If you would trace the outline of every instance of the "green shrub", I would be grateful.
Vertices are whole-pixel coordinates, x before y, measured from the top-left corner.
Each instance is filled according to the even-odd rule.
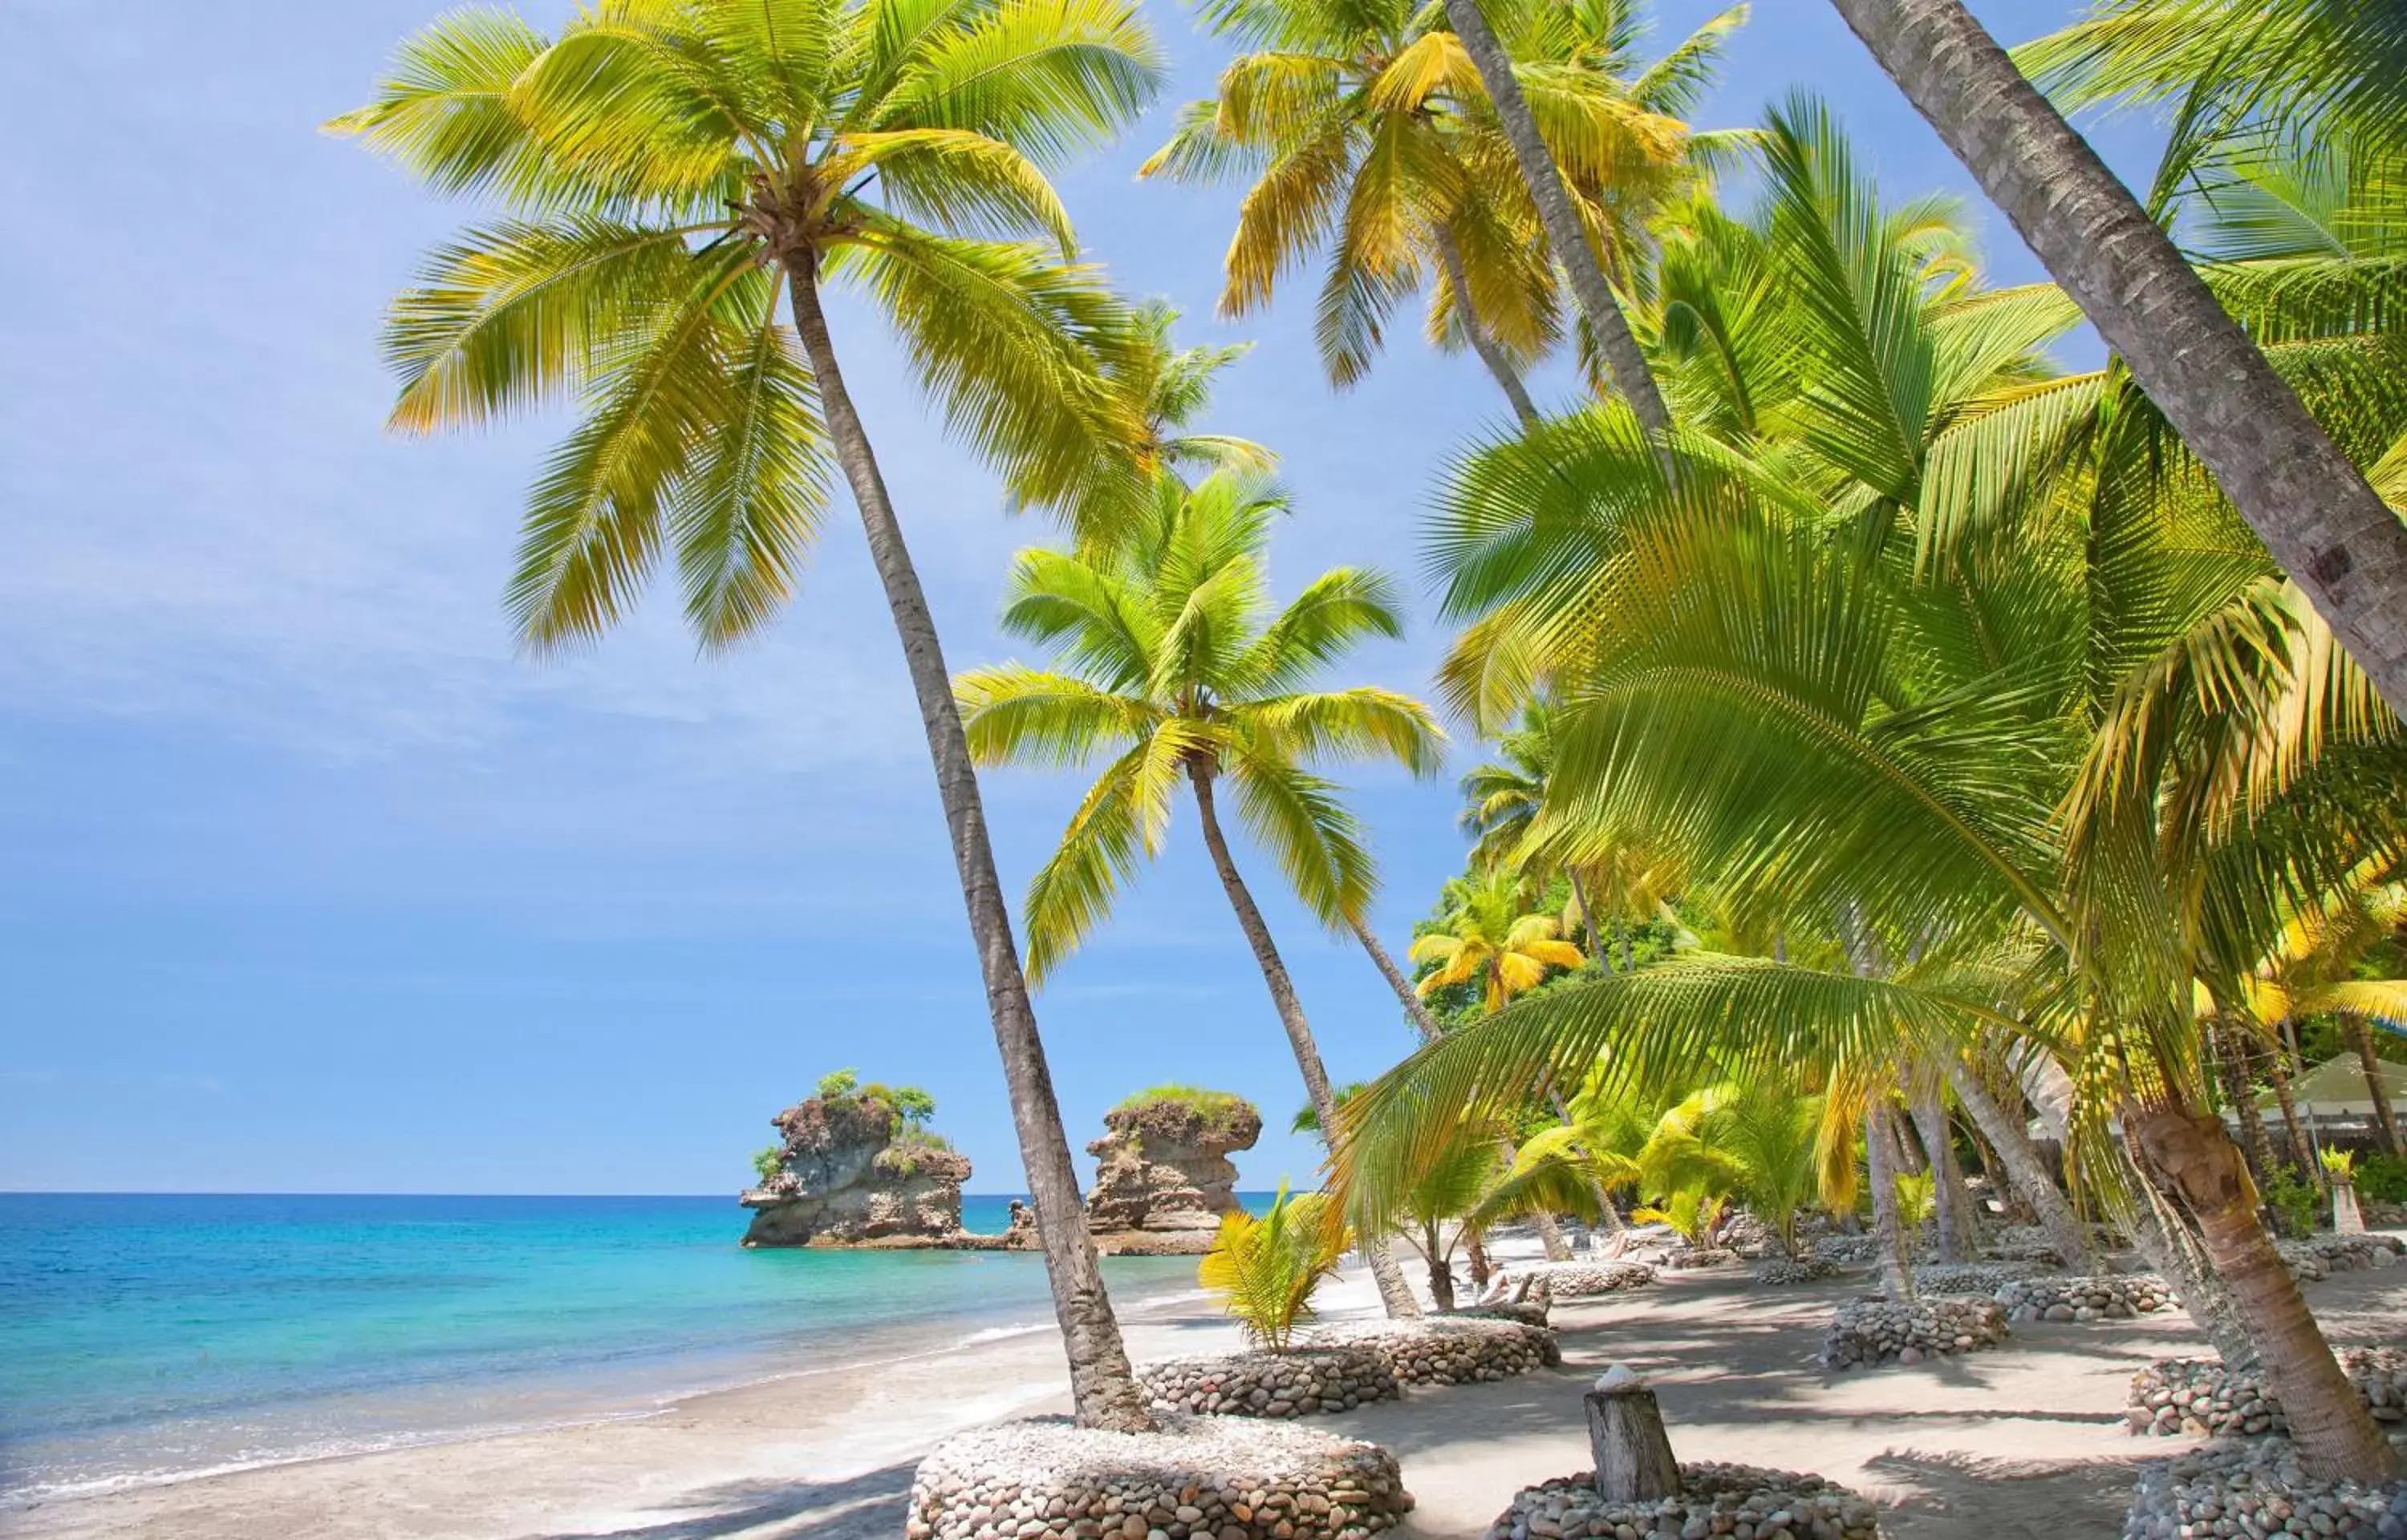
[[[783,1147],[774,1145],[757,1152],[752,1158],[752,1164],[761,1182],[766,1183],[774,1180],[783,1169]]]
[[[1936,1184],[1934,1173],[1926,1171],[1918,1174],[1900,1173],[1894,1179],[1899,1224],[1903,1232],[1910,1236],[1930,1221],[1936,1213]]]
[[[2357,1156],[2350,1151],[2328,1148],[2319,1151],[2320,1163],[2327,1176],[2335,1183],[2353,1184]]]
[[[1132,1094],[1114,1106],[1112,1112],[1130,1112],[1153,1104],[1169,1103],[1189,1109],[1206,1128],[1217,1131],[1231,1128],[1254,1111],[1250,1103],[1236,1094],[1170,1082]]]
[[[856,1070],[845,1067],[823,1076],[818,1083],[817,1095],[823,1100],[836,1100],[851,1096],[858,1090],[860,1083]]]
[[[1201,1262],[1198,1282],[1220,1297],[1226,1311],[1239,1321],[1250,1341],[1273,1352],[1286,1351],[1297,1326],[1311,1318],[1310,1299],[1319,1283],[1333,1272],[1352,1241],[1342,1225],[1331,1223],[1324,1197],[1317,1193],[1291,1196],[1283,1184],[1271,1208],[1260,1218],[1239,1211],[1225,1216],[1213,1248]]]
[[[1709,1194],[1701,1188],[1688,1188],[1672,1194],[1659,1205],[1635,1208],[1631,1218],[1638,1223],[1667,1223],[1693,1248],[1702,1250],[1710,1245],[1728,1204],[1723,1196]]]
[[[2358,1165],[2355,1177],[2355,1186],[2361,1199],[2388,1203],[2407,1203],[2407,1157],[2377,1154],[2367,1157]]]
[[[2314,1185],[2300,1177],[2295,1171],[2286,1168],[2278,1172],[2264,1187],[2262,1196],[2274,1214],[2278,1229],[2289,1238],[2306,1238],[2314,1234],[2323,1205],[2322,1196]]]

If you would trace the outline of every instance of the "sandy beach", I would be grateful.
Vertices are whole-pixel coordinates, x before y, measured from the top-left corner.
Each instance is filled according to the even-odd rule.
[[[1579,1391],[1609,1363],[1625,1362],[1655,1377],[1679,1456],[1816,1470],[1879,1500],[1887,1532],[1901,1537],[2057,1537],[2110,1533],[2128,1495],[2131,1464],[2186,1442],[2128,1437],[2121,1415],[2128,1377],[2152,1357],[2200,1351],[2197,1334],[2173,1311],[2144,1321],[2018,1328],[2009,1348],[1930,1365],[1827,1377],[1814,1359],[1830,1307],[1865,1280],[1772,1291],[1736,1272],[1667,1277],[1660,1289],[1556,1308],[1565,1365],[1503,1383],[1411,1392],[1407,1400],[1317,1421],[1395,1448],[1418,1504],[1409,1533],[1455,1540],[1478,1536],[1517,1486],[1585,1465]],[[0,1531],[30,1540],[887,1540],[897,1533],[915,1460],[947,1433],[990,1420],[1067,1407],[1059,1349],[1050,1332],[1035,1331],[871,1367],[794,1375],[687,1399],[642,1418],[243,1471],[0,1513]],[[2336,1340],[2386,1340],[2407,1304],[2407,1278],[2373,1271],[2339,1275],[2309,1295]],[[1130,1348],[1140,1360],[1231,1347],[1238,1335],[1204,1299],[1180,1296],[1129,1310]],[[1364,1279],[1349,1276],[1329,1291],[1325,1319],[1359,1318],[1374,1308]]]

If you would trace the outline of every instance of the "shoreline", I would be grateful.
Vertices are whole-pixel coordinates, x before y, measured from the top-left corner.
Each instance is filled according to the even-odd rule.
[[[1678,1457],[1811,1470],[1873,1500],[1890,1540],[1996,1540],[2117,1533],[2138,1465],[2199,1447],[2198,1438],[2130,1437],[2122,1413],[2130,1373],[2156,1356],[2201,1354],[2206,1345],[2179,1311],[2110,1323],[2022,1325],[2001,1349],[1912,1366],[1825,1373],[1815,1355],[1832,1307],[1868,1285],[1860,1268],[1828,1283],[1765,1289],[1739,1270],[1670,1274],[1654,1289],[1555,1307],[1565,1363],[1500,1381],[1420,1391],[1305,1424],[1394,1450],[1418,1505],[1400,1533],[1407,1540],[1478,1540],[1518,1487],[1585,1469],[1590,1457],[1579,1395],[1607,1365],[1624,1363],[1656,1383]],[[1066,1369],[1050,1328],[944,1348],[878,1365],[810,1369],[687,1398],[636,1419],[273,1466],[40,1505],[0,1515],[0,1531],[22,1540],[893,1540],[919,1458],[938,1439],[990,1420],[1067,1409]],[[2308,1297],[2336,1345],[2391,1340],[2407,1307],[2407,1268],[2337,1274]],[[1123,1307],[1128,1348],[1138,1362],[1222,1349],[1239,1341],[1236,1327],[1191,1292]],[[1330,1325],[1378,1313],[1368,1278],[1350,1272],[1330,1289],[1320,1319]]]
[[[514,1420],[465,1424],[454,1428],[329,1441],[335,1445],[179,1469],[0,1491],[0,1533],[16,1533],[15,1516],[254,1474],[631,1423],[672,1413],[722,1396],[738,1395],[816,1378],[873,1375],[928,1361],[975,1357],[981,1349],[1035,1335],[1050,1340],[1057,1325],[1050,1318],[995,1325],[975,1325],[938,1346],[908,1347],[910,1338],[928,1336],[930,1321],[889,1323],[870,1330],[873,1335],[893,1338],[862,1356],[818,1363],[823,1343],[798,1344],[769,1351],[747,1370],[658,1390],[599,1392],[592,1408]],[[1115,1299],[1119,1313],[1132,1325],[1207,1307],[1208,1295],[1190,1282],[1182,1287],[1136,1288]]]

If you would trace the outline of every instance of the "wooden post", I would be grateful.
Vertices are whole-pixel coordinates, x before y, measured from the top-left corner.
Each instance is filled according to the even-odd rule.
[[[1682,1491],[1680,1472],[1672,1452],[1657,1397],[1641,1377],[1615,1364],[1584,1397],[1594,1462],[1594,1484],[1601,1496],[1612,1503],[1632,1503],[1679,1495]]]
[[[2338,1235],[2361,1235],[2367,1232],[2352,1181],[2335,1180],[2331,1188],[2334,1229]]]

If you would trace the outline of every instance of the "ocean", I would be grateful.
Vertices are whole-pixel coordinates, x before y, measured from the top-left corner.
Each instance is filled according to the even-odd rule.
[[[892,1359],[1018,1331],[1053,1329],[1041,1258],[1007,1253],[742,1250],[746,1214],[728,1197],[0,1194],[0,1507],[243,1466],[644,1413],[681,1395],[806,1368]],[[1104,1264],[1117,1298],[1193,1290],[1193,1259],[1115,1258]],[[968,1229],[1002,1231],[1008,1199],[973,1196],[963,1203]]]

